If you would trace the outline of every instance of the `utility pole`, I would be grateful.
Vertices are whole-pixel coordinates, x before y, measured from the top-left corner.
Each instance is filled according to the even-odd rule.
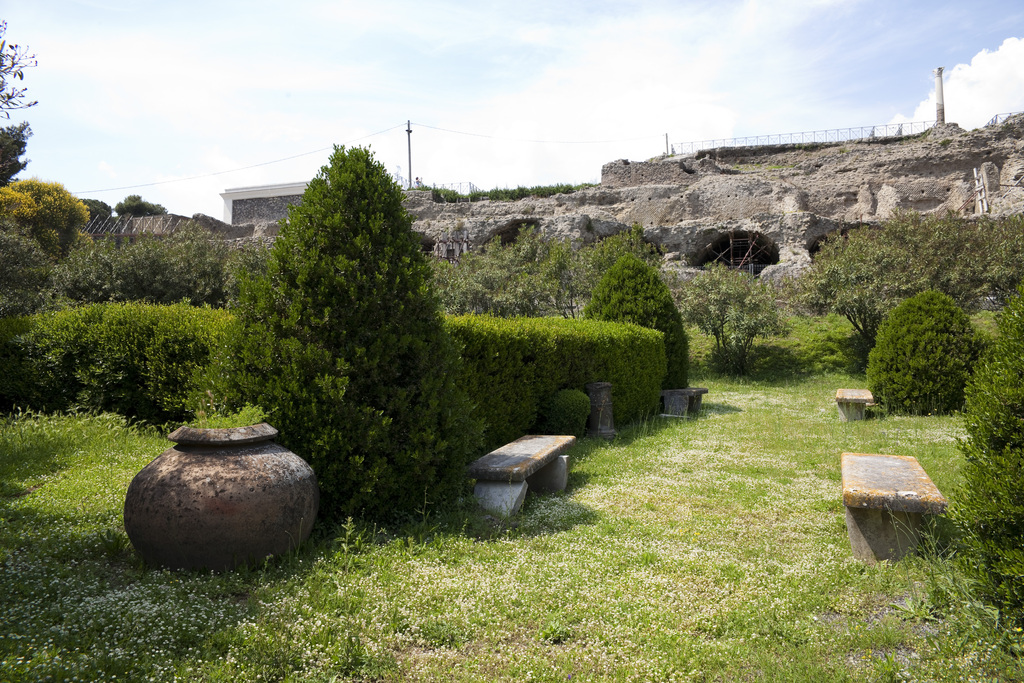
[[[412,189],[413,185],[412,173],[411,166],[411,120],[407,120],[407,125],[408,153],[408,168],[409,174],[408,181],[409,189]]]

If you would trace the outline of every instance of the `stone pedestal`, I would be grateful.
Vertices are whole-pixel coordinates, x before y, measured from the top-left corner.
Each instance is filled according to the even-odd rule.
[[[842,453],[843,501],[846,508],[846,524],[853,554],[857,559],[870,564],[885,560],[894,561],[916,550],[924,514],[940,514],[946,509],[947,502],[914,457],[852,453]]]
[[[616,436],[614,425],[612,406],[612,384],[608,382],[594,382],[586,384],[586,389],[591,402],[591,412],[588,419],[587,436],[599,436],[610,440]]]
[[[502,517],[509,517],[515,514],[522,507],[528,488],[527,481],[511,482],[477,481],[474,488],[474,495],[483,509]]]
[[[673,389],[671,390],[664,390],[660,393],[663,400],[663,417],[686,417],[688,410],[690,396],[686,389]]]
[[[701,411],[702,405],[702,395],[709,393],[707,388],[692,387],[685,390],[688,397],[688,404],[687,413],[692,417],[697,417]]]
[[[530,493],[551,493],[565,490],[568,479],[569,459],[568,455],[561,455],[526,479]]]
[[[835,398],[840,416],[841,421],[852,421],[863,420],[865,417],[865,409],[867,405],[874,405],[873,395],[869,390],[851,389],[838,389]]]
[[[692,387],[683,389],[664,390],[660,393],[664,402],[664,410],[663,417],[691,417],[695,418],[699,415],[702,404],[702,396],[708,392],[707,388]]]
[[[920,529],[923,515],[917,513],[897,512],[881,509],[851,508],[847,506],[845,516],[852,551],[855,558],[869,564],[885,560],[894,561],[915,550],[920,540]]]

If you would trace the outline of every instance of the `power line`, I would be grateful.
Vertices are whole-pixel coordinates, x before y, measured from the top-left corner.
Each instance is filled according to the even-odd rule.
[[[72,192],[76,195],[133,189],[182,182],[228,174],[250,169],[279,163],[333,149],[333,146],[327,147],[279,159],[250,165],[234,169],[162,181],[157,181],[128,186]],[[399,124],[389,128],[345,142],[346,145],[389,132],[403,125]]]
[[[222,171],[174,179],[109,188],[80,191],[72,192],[77,195],[135,189],[183,182],[229,174],[291,160],[331,150],[332,146],[317,149],[283,158],[254,164],[243,167]],[[513,142],[520,142],[542,144],[561,144],[565,145],[584,144],[604,144],[648,140],[659,136],[645,136],[613,140],[544,140],[513,138],[460,131],[417,123],[421,127],[452,134]],[[342,144],[346,145],[383,134],[402,127],[401,123],[383,130],[347,141]],[[412,126],[408,121],[406,125]]]
[[[514,142],[524,142],[544,144],[604,144],[645,140],[651,139],[656,137],[660,139],[663,135],[653,135],[622,139],[612,140],[543,140],[512,138],[453,130],[417,123],[417,125],[426,128],[454,134]]]

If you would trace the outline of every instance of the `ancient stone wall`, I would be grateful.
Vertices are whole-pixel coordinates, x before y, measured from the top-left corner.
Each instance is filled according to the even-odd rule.
[[[276,222],[287,216],[287,208],[289,204],[301,204],[302,195],[289,195],[273,197],[259,197],[240,199],[236,199],[231,203],[232,224],[247,223],[269,223]]]
[[[691,158],[668,159],[651,162],[632,162],[628,160],[619,160],[605,164],[602,168],[601,177],[601,186],[608,188],[634,187],[642,185],[687,185],[696,180],[696,161]]]

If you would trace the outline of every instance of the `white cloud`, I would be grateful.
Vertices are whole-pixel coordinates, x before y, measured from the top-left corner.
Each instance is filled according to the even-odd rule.
[[[101,161],[97,166],[97,170],[101,171],[108,177],[112,179],[117,179],[117,173],[111,165],[105,161]]]
[[[943,95],[946,122],[959,124],[962,128],[971,129],[983,126],[996,115],[1024,111],[1024,38],[1007,38],[996,51],[983,50],[973,57],[970,64],[958,64],[944,72]],[[911,117],[897,116],[892,122],[917,121],[934,121],[936,116],[936,94],[934,86],[929,97],[918,105]]]

